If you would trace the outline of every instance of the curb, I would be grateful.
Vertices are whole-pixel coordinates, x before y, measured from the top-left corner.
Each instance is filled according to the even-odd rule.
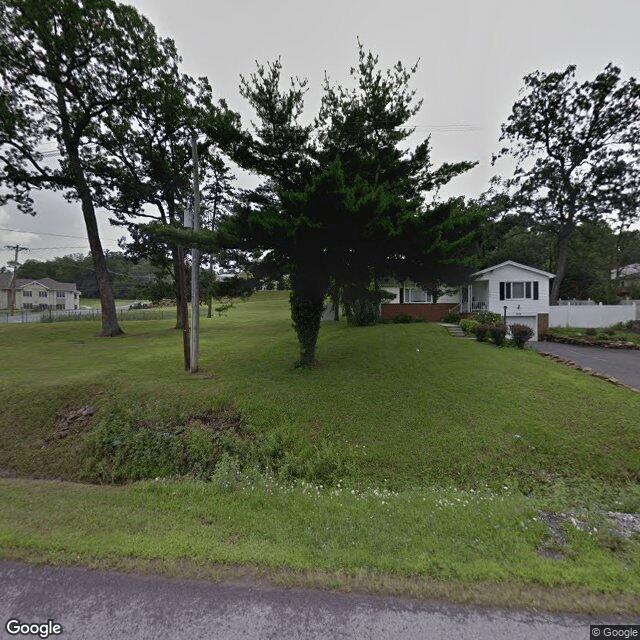
[[[580,371],[592,376],[609,382],[617,386],[631,391],[636,393],[640,393],[640,389],[634,387],[621,382],[620,380],[608,374],[600,373],[589,367],[584,367],[569,359],[549,353],[535,350],[537,353],[543,357],[566,365],[573,369]]]

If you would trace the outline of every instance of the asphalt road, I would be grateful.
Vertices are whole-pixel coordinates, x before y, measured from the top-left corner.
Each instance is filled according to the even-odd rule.
[[[583,367],[587,367],[616,378],[621,382],[640,390],[640,350],[614,349],[578,346],[549,342],[534,342],[529,345],[537,351],[552,354],[574,362]]]
[[[38,637],[10,635],[6,629],[7,620],[16,619],[22,624],[46,623],[62,625],[62,633],[48,638],[77,639],[190,639],[243,640],[266,639],[368,639],[409,640],[413,639],[500,640],[585,640],[590,637],[589,624],[612,622],[581,617],[466,607],[402,599],[344,595],[310,591],[219,584],[91,571],[78,568],[35,567],[8,562],[0,564],[0,614],[3,638]]]

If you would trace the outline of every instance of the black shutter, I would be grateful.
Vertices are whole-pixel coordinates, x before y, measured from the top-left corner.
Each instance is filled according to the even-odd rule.
[[[527,281],[525,284],[525,297],[527,298],[531,298],[531,282]]]
[[[539,285],[538,281],[534,281],[533,284],[533,299],[538,301],[539,297]]]
[[[504,282],[500,282],[499,285],[499,294],[500,300],[504,300],[505,298],[505,284]]]
[[[511,282],[506,282],[506,288],[505,295],[506,299],[511,299]]]
[[[399,303],[402,304],[404,303],[404,287],[400,287],[399,292]]]

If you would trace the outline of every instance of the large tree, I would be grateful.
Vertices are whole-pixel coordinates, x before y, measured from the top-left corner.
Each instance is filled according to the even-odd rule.
[[[334,240],[345,245],[339,248],[341,256],[336,265],[341,268],[335,272],[336,284],[342,287],[346,310],[356,302],[360,308],[368,297],[374,312],[369,316],[375,318],[379,300],[377,285],[384,278],[411,279],[434,291],[445,281],[453,285],[468,273],[467,260],[473,231],[478,220],[477,209],[467,207],[460,198],[435,204],[437,191],[456,176],[472,168],[475,162],[446,163],[436,168],[431,161],[430,137],[426,138],[412,148],[408,142],[416,131],[408,123],[423,105],[409,85],[418,65],[408,68],[399,62],[390,69],[381,70],[378,57],[367,51],[358,42],[358,64],[350,70],[354,87],[333,86],[326,78],[320,113],[316,121],[319,141],[317,155],[322,165],[337,159],[342,163],[346,181],[356,191],[367,196],[359,210],[360,219],[352,225],[357,237],[339,237]]]
[[[580,83],[575,78],[576,66],[569,66],[564,71],[547,73],[537,71],[525,77],[520,99],[513,106],[512,112],[502,129],[501,140],[505,145],[494,159],[507,155],[515,160],[515,170],[510,178],[495,180],[497,189],[509,195],[511,208],[527,214],[538,227],[552,233],[555,238],[555,277],[551,293],[552,305],[557,302],[566,270],[571,241],[578,223],[614,215],[624,222],[638,213],[638,173],[640,129],[640,88],[634,77],[622,81],[620,69],[610,64],[593,80]]]
[[[165,48],[169,43],[158,40],[153,26],[134,9],[108,0],[0,0],[0,184],[4,187],[0,201],[15,200],[22,211],[35,214],[32,189],[62,190],[69,200],[80,201],[102,302],[102,335],[113,336],[122,333],[117,321],[113,292],[98,231],[88,157],[95,156],[100,134],[113,124],[124,121],[135,109],[138,93],[165,61]],[[42,154],[43,145],[55,145],[60,158],[57,165],[47,161]]]
[[[262,178],[259,187],[244,194],[244,202],[226,228],[226,241],[244,249],[262,250],[260,267],[275,277],[285,272],[290,275],[292,320],[300,343],[300,366],[309,367],[316,363],[316,343],[324,300],[330,286],[350,286],[360,292],[378,277],[392,275],[427,280],[459,275],[454,264],[462,261],[479,217],[467,211],[460,201],[428,207],[424,195],[473,165],[467,162],[433,169],[429,159],[429,139],[408,150],[407,139],[412,131],[406,123],[421,108],[408,84],[415,69],[408,70],[400,63],[386,72],[379,69],[378,58],[359,48],[359,65],[352,71],[357,88],[352,91],[326,85],[321,111],[314,125],[302,125],[301,119],[306,82],[292,79],[288,88],[281,88],[281,62],[258,67],[257,73],[242,81],[241,89],[258,116],[243,145],[239,145],[236,160]]]
[[[128,255],[137,260],[144,258],[150,259],[173,279],[177,304],[177,327],[183,330],[185,358],[185,368],[189,366],[190,356],[189,351],[187,293],[184,247],[178,244],[154,241],[140,226],[141,221],[156,220],[166,225],[182,228],[185,214],[193,198],[191,174],[192,168],[192,136],[198,134],[205,125],[210,134],[231,128],[234,117],[223,102],[214,105],[211,87],[206,79],[195,80],[179,71],[180,60],[173,49],[163,68],[159,69],[152,81],[141,87],[135,108],[127,118],[104,129],[99,137],[100,149],[107,153],[93,154],[91,165],[98,202],[115,214],[112,223],[128,227],[132,241],[124,245]],[[220,208],[221,189],[217,178],[224,169],[224,160],[210,146],[200,146],[199,165],[205,204],[211,200],[213,209]]]

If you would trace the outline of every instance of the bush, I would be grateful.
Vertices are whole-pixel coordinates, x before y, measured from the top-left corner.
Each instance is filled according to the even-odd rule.
[[[486,325],[497,324],[502,322],[502,317],[498,314],[493,312],[486,311],[480,312],[474,315],[472,318],[482,325]]]
[[[475,333],[476,327],[480,326],[480,323],[473,319],[469,318],[467,319],[461,319],[459,324],[461,328],[466,334]]]
[[[394,323],[410,323],[414,322],[414,317],[409,314],[404,313],[406,314],[400,314],[396,316],[393,320]]]
[[[511,324],[509,327],[513,340],[515,344],[518,348],[523,349],[526,343],[533,335],[533,331],[530,326],[519,324]]]
[[[488,331],[489,335],[493,341],[496,346],[502,346],[504,343],[507,329],[505,324],[501,323],[495,323],[488,326]]]
[[[588,336],[594,336],[597,334],[597,330],[594,328],[586,328],[585,330],[585,334]]]
[[[442,321],[443,323],[459,324],[461,320],[460,318],[460,314],[456,313],[448,312],[443,316]]]
[[[322,440],[314,444],[300,443],[284,430],[273,430],[266,433],[256,433],[240,423],[234,424],[212,423],[211,414],[205,414],[202,419],[176,416],[163,420],[144,417],[135,409],[114,408],[87,433],[83,444],[85,463],[84,477],[88,480],[110,483],[120,483],[160,477],[188,476],[230,486],[239,472],[266,472],[284,480],[303,480],[316,484],[333,485],[355,474],[355,459],[351,449],[328,440]]]
[[[489,325],[485,324],[479,324],[475,327],[474,331],[477,341],[483,342],[487,339],[487,335],[489,331]]]

